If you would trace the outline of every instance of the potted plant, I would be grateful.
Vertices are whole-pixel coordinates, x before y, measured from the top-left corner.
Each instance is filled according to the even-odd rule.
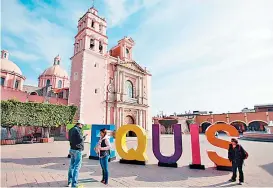
[[[12,145],[16,144],[16,133],[12,128],[12,126],[4,125],[2,125],[3,129],[4,127],[5,129],[1,131],[1,145]]]

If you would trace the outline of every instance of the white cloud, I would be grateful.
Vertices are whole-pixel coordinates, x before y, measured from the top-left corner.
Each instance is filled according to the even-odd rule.
[[[16,48],[17,46],[16,42],[11,38],[9,37],[5,37],[3,38],[2,39],[2,43],[4,43],[7,47],[12,48]]]
[[[25,80],[24,85],[37,86],[38,86],[38,78],[37,80],[31,79],[26,79],[26,82]]]
[[[152,82],[153,86],[152,95],[152,108],[154,115],[163,109],[166,113],[181,112],[192,110],[212,110],[216,112],[239,111],[244,107],[252,107],[257,103],[272,103],[273,99],[273,14],[273,1],[205,1],[175,1],[166,1],[154,10],[142,24],[141,29],[134,34],[134,38],[136,42],[135,56],[141,64],[145,64],[152,71],[153,77]]]
[[[215,112],[238,111],[245,107],[251,107],[257,103],[272,103],[273,97],[273,1],[269,0],[225,0],[221,1],[209,0],[205,1],[199,0],[174,0],[170,1],[158,0],[104,0],[105,15],[108,19],[109,27],[119,27],[134,14],[145,9],[145,19],[141,20],[135,32],[131,34],[136,42],[136,46],[134,50],[134,57],[140,64],[149,67],[153,76],[152,83],[153,87],[152,94],[152,109],[154,114],[161,110],[168,113],[192,110],[211,110]],[[30,11],[14,0],[2,1],[2,29],[19,38],[24,42],[23,48],[30,50],[28,54],[24,54],[25,58],[35,59],[35,57],[40,57],[40,63],[31,68],[37,71],[43,62],[47,64],[39,71],[52,64],[53,58],[59,53],[63,60],[62,64],[68,71],[70,63],[69,58],[72,54],[74,38],[78,19],[91,5],[91,1],[70,1],[62,0],[58,1],[61,8],[55,9],[37,0],[40,8]],[[50,17],[54,13],[61,23],[50,22]],[[3,41],[8,43],[8,39],[3,39]]]
[[[107,16],[109,24],[108,26],[109,28],[122,25],[124,21],[125,21],[133,14],[139,11],[144,8],[151,8],[151,7],[156,5],[157,4],[163,0],[104,0],[106,11]]]
[[[40,57],[34,54],[30,54],[30,53],[28,54],[21,51],[13,51],[9,54],[21,60],[28,61],[35,61],[39,59]]]
[[[2,15],[3,19],[2,26],[6,33],[15,36],[21,40],[23,44],[18,50],[23,48],[29,52],[29,54],[25,54],[17,52],[14,54],[21,58],[27,58],[33,60],[38,56],[42,59],[41,64],[37,64],[36,68],[41,66],[45,68],[52,64],[54,57],[58,54],[63,57],[62,67],[63,66],[69,71],[70,62],[69,58],[73,52],[73,39],[74,33],[73,33],[60,25],[58,25],[40,16],[38,12],[33,11],[29,11],[21,4],[17,1],[14,0],[2,1]],[[45,5],[39,5],[43,7]],[[13,11],[10,11],[11,7]]]

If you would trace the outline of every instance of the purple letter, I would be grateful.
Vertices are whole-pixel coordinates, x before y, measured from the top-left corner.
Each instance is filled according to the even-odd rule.
[[[174,135],[174,139],[175,151],[173,155],[167,157],[162,155],[160,151],[160,125],[158,124],[153,124],[152,127],[152,133],[153,153],[160,163],[165,163],[169,164],[171,163],[175,163],[178,161],[182,154],[182,139],[181,126],[182,125],[178,124],[173,125]]]

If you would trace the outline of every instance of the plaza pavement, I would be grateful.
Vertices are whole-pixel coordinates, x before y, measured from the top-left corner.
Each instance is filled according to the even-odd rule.
[[[207,156],[206,149],[212,149],[217,151],[219,155],[226,156],[228,151],[212,146],[208,143],[204,135],[200,135],[202,162],[207,170],[192,170],[187,167],[191,160],[191,156],[190,135],[183,135],[183,152],[182,156],[178,162],[179,168],[157,167],[157,161],[152,152],[151,140],[148,141],[148,146],[147,153],[149,157],[148,165],[144,166],[121,164],[117,161],[109,163],[110,173],[109,186],[128,187],[132,186],[137,187],[190,187],[209,187],[218,186],[222,187],[239,186],[234,183],[228,183],[227,181],[231,176],[230,172],[214,170],[212,163]],[[1,187],[64,187],[67,183],[67,174],[69,161],[66,157],[68,153],[69,145],[67,141],[60,141],[52,143],[25,144],[8,146],[1,146]],[[248,141],[239,141],[248,152],[249,156],[244,166],[245,178],[246,183],[242,187],[273,187],[273,143],[268,143]],[[86,187],[104,187],[99,181],[101,180],[101,171],[98,161],[85,158],[79,175],[80,183]],[[168,155],[172,154],[174,149],[172,136],[162,136],[161,141],[161,149],[162,153]],[[129,147],[136,145],[136,138],[129,138],[127,142]],[[87,144],[85,151],[89,157],[89,148]],[[225,136],[218,136],[221,138],[230,139]]]

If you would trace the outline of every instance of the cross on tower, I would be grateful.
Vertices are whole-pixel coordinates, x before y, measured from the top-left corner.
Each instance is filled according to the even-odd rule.
[[[94,1],[96,0],[92,0],[92,8],[94,8]]]

